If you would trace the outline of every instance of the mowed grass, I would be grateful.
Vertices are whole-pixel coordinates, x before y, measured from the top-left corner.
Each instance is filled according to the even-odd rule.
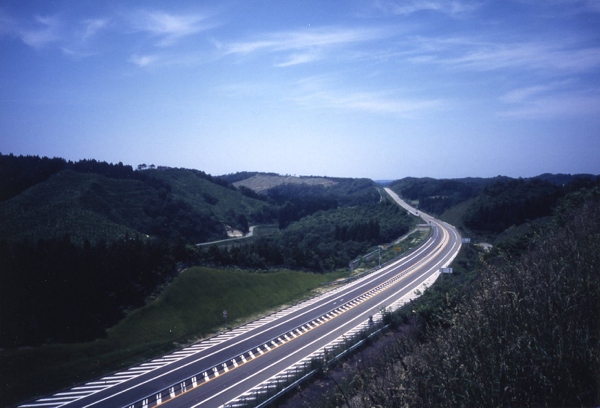
[[[321,283],[342,277],[343,273],[331,274],[319,274],[291,271],[283,271],[267,273],[254,273],[238,270],[195,267],[185,271],[153,302],[131,313],[117,325],[109,330],[106,338],[87,343],[54,345],[0,351],[0,406],[7,406],[56,391],[109,373],[127,368],[131,365],[163,354],[215,332],[224,330],[223,309],[228,311],[229,327],[241,324],[274,310],[279,306],[299,301],[310,296]]]

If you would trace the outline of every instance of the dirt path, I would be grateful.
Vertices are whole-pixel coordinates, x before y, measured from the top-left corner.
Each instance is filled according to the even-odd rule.
[[[253,236],[254,230],[254,229],[259,226],[250,226],[249,228],[249,232],[245,235],[241,237],[237,237],[220,240],[196,244],[196,246],[205,246],[219,243],[237,240],[244,239],[248,238]]]

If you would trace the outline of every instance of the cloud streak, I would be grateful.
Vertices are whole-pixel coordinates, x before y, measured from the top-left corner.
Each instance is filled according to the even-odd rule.
[[[407,60],[414,63],[431,63],[451,67],[481,71],[489,71],[505,69],[522,69],[551,72],[574,73],[585,72],[600,67],[600,47],[578,47],[567,41],[557,41],[549,42],[545,41],[531,42],[499,43],[476,43],[467,39],[457,39],[451,42],[447,40],[425,39],[420,39],[423,52]]]
[[[163,47],[174,45],[178,40],[201,32],[212,28],[214,25],[207,22],[208,16],[203,14],[172,14],[161,11],[138,10],[130,15],[129,19],[134,30],[140,32],[146,32],[159,39],[155,45]]]
[[[311,62],[321,59],[324,55],[323,51],[330,48],[347,46],[352,44],[372,41],[390,36],[385,30],[369,28],[351,28],[329,27],[320,29],[309,29],[298,31],[280,32],[268,34],[254,40],[234,42],[223,46],[226,55],[247,55],[255,53],[291,53],[285,57],[285,61],[275,65],[279,67],[283,67]]]
[[[460,16],[471,12],[479,8],[480,4],[474,1],[469,2],[456,0],[375,0],[374,6],[385,13],[404,16],[423,11],[430,11],[442,13],[454,17]]]
[[[542,85],[537,85],[515,89],[501,96],[500,100],[512,107],[499,113],[499,116],[522,118],[552,118],[559,117],[600,115],[600,89],[592,90],[572,89],[574,84],[573,80],[565,80]]]
[[[363,112],[381,114],[388,114],[405,117],[412,117],[427,111],[441,108],[445,104],[443,100],[439,99],[410,99],[392,98],[383,93],[369,92],[357,92],[351,93],[340,91],[336,92],[328,91],[315,91],[313,92],[308,92],[293,98],[291,100],[309,109],[327,109]]]

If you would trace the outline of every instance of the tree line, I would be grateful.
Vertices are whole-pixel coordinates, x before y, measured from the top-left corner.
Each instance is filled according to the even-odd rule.
[[[254,268],[288,267],[323,272],[347,266],[349,262],[375,245],[387,243],[408,232],[413,220],[395,205],[385,201],[381,203],[352,207],[344,207],[318,211],[291,224],[278,234],[263,238],[251,244],[234,246],[230,248],[213,246],[202,250],[199,255],[200,262],[219,266],[238,266]]]
[[[536,178],[526,180],[521,178],[503,181],[486,186],[469,207],[464,217],[464,225],[477,230],[497,233],[505,230],[513,225],[519,225],[529,220],[533,220],[542,217],[550,216],[561,198],[572,192],[585,188],[590,188],[596,185],[600,185],[600,179],[578,178],[565,185],[558,185]]]
[[[0,277],[0,320],[2,324],[0,331],[0,347],[10,347],[40,345],[45,343],[89,341],[105,335],[105,330],[123,318],[126,311],[143,305],[147,298],[176,275],[177,270],[193,260],[193,256],[182,240],[172,242],[144,239],[126,236],[121,240],[109,243],[101,242],[94,244],[85,241],[83,246],[73,243],[67,234],[62,239],[50,240],[40,240],[35,243],[23,242],[15,244],[0,240],[0,263],[2,270]]]

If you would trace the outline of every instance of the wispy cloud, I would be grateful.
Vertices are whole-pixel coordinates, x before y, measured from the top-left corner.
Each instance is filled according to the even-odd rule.
[[[600,115],[600,90],[576,89],[574,81],[566,80],[541,85],[537,85],[515,89],[501,96],[500,100],[511,107],[499,113],[500,116],[527,118],[551,118],[570,116]]]
[[[135,31],[146,32],[158,38],[157,46],[173,46],[179,39],[196,34],[215,26],[207,21],[208,16],[203,14],[171,14],[166,12],[160,11],[137,10],[130,15],[129,19]]]
[[[329,27],[328,28],[316,29],[309,28],[305,30],[273,33],[248,41],[241,41],[223,45],[226,54],[246,55],[259,52],[270,53],[292,53],[284,57],[285,61],[274,64],[280,67],[300,64],[318,60],[324,55],[323,50],[352,44],[371,41],[383,38],[390,35],[385,29]]]
[[[20,39],[29,46],[39,50],[51,46],[60,49],[64,54],[77,59],[98,54],[90,48],[90,40],[109,24],[109,19],[88,19],[80,21],[68,21],[58,15],[52,16],[35,16],[28,20],[16,20],[0,12],[0,34],[5,34]]]
[[[600,1],[596,0],[515,0],[523,3],[530,4],[542,7],[546,9],[552,8],[553,13],[555,8],[563,8],[565,14],[570,15],[592,12],[590,13],[600,13]]]
[[[89,19],[81,21],[81,23],[84,26],[82,38],[87,39],[93,36],[106,27],[109,23],[109,19]]]
[[[567,117],[589,116],[598,117],[600,114],[600,96],[581,93],[564,93],[556,95],[547,95],[539,98],[528,100],[519,104],[519,105],[499,113],[499,116],[512,117],[530,119],[541,119]]]
[[[129,59],[128,61],[140,67],[148,67],[148,66],[156,64],[160,59],[158,56],[154,55],[132,55]]]
[[[308,52],[304,53],[296,53],[292,54],[288,57],[286,61],[274,65],[277,67],[284,67],[311,62],[315,61],[321,58],[321,54],[317,52]]]
[[[52,43],[58,42],[62,38],[60,31],[62,25],[60,19],[56,16],[42,16],[38,15],[34,17],[32,21],[25,23],[18,22],[4,14],[0,14],[0,32],[20,39],[26,44],[34,48],[39,49]]]
[[[446,104],[442,99],[424,99],[399,97],[393,92],[349,92],[345,90],[331,90],[327,85],[327,79],[323,77],[310,77],[298,82],[298,90],[291,100],[309,109],[327,109],[363,112],[381,114],[389,114],[404,117],[413,117],[428,111],[441,108]]]
[[[474,42],[468,39],[457,39],[453,41],[432,39],[419,39],[423,52],[408,59],[412,63],[430,63],[453,67],[482,71],[488,71],[504,69],[525,69],[550,72],[573,73],[583,72],[600,67],[600,47],[585,47],[569,40],[559,41],[515,42]]]
[[[449,0],[376,0],[373,5],[378,9],[386,13],[398,15],[407,15],[423,11],[432,11],[441,13],[456,17],[469,13],[479,8],[481,4],[475,1]]]

